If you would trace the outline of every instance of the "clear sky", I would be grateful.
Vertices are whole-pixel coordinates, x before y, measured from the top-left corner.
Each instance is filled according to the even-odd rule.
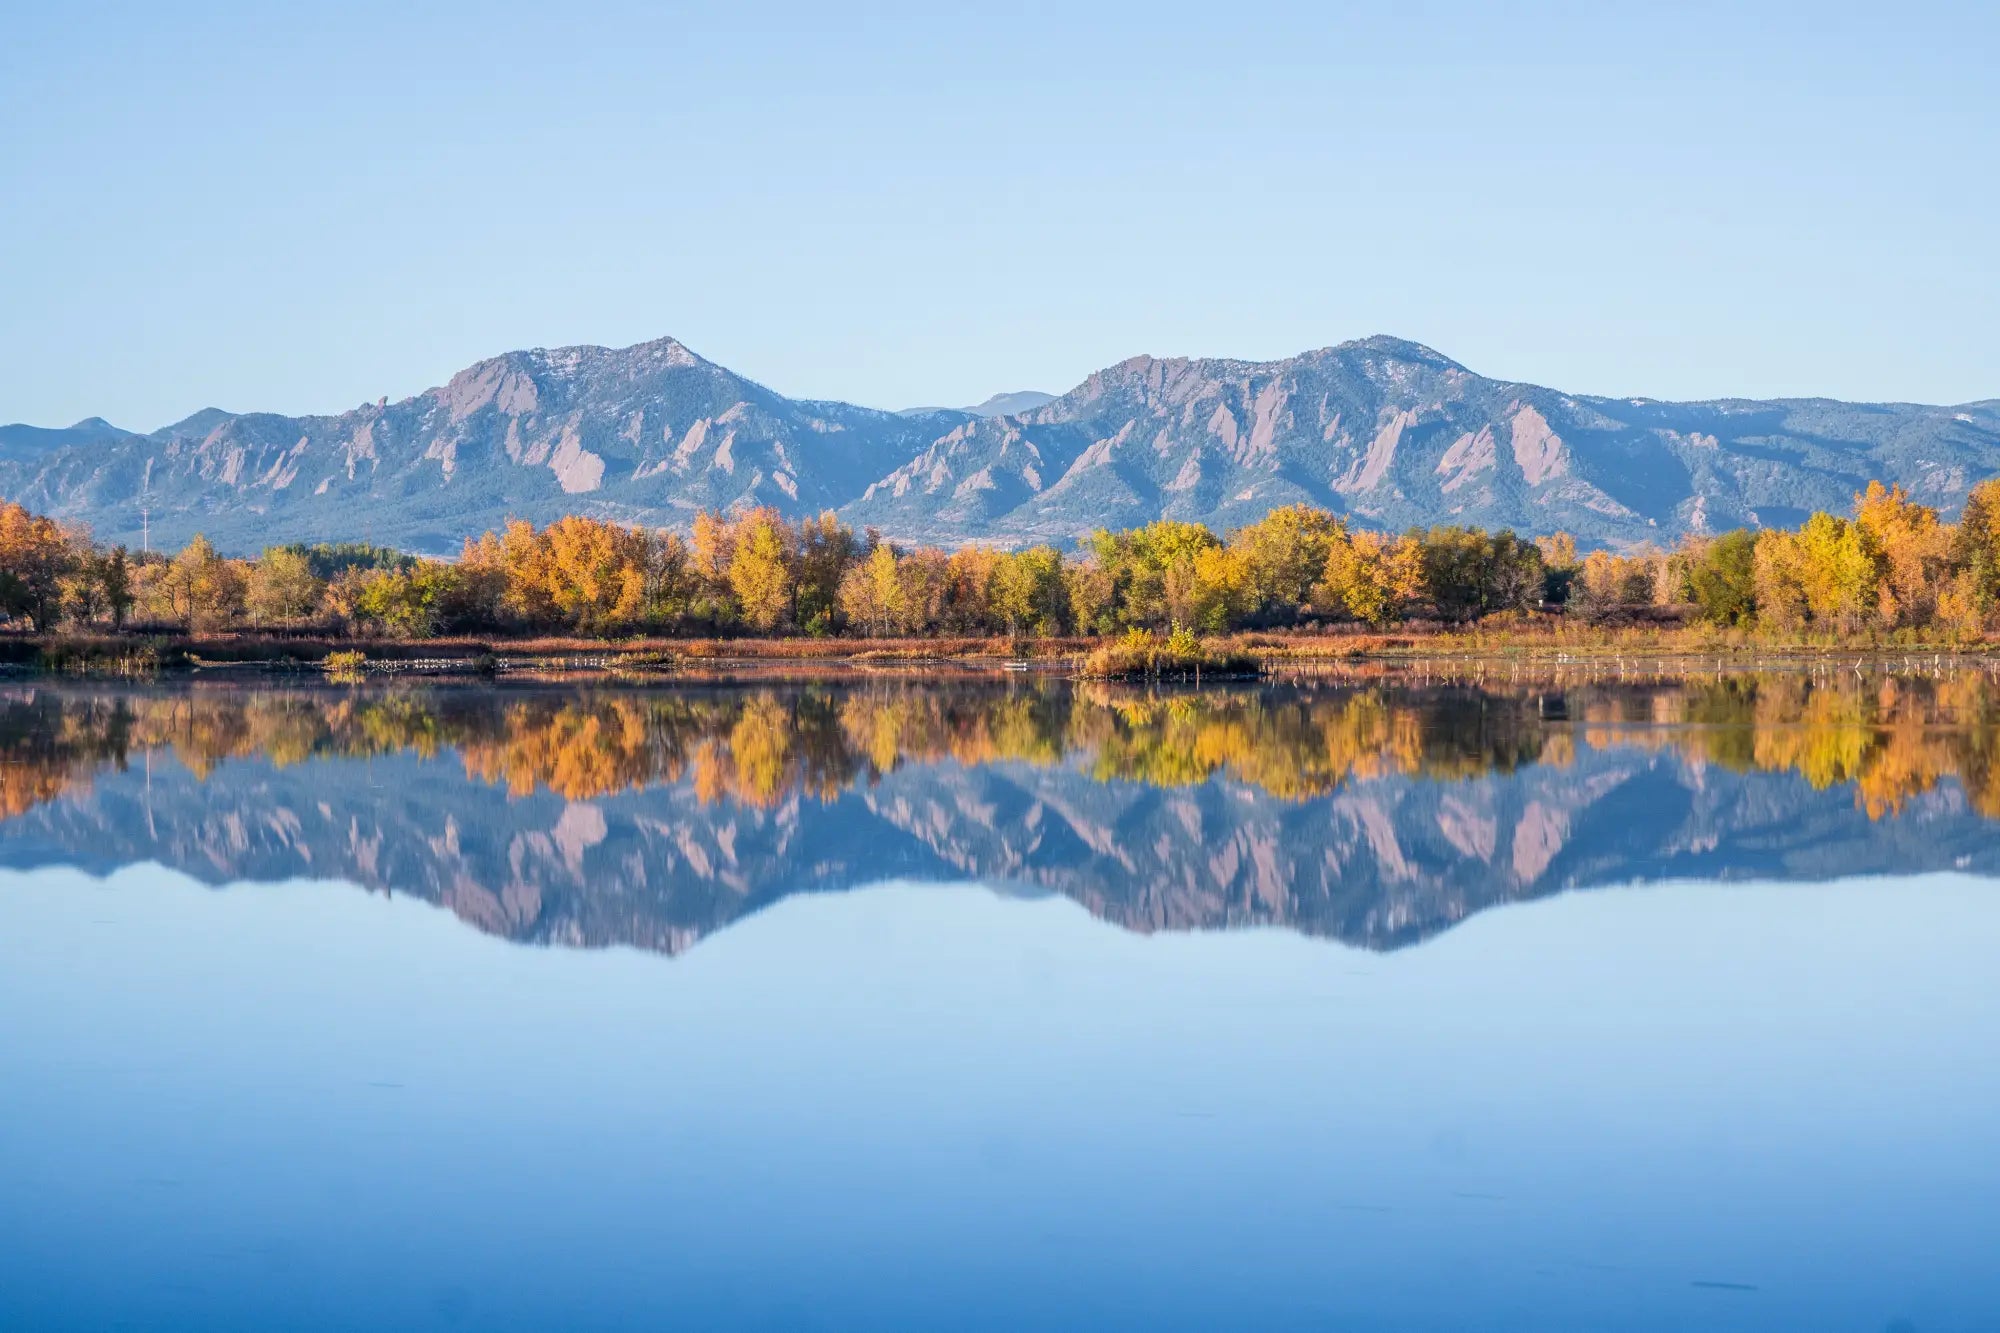
[[[1954,402],[2000,395],[2000,5],[1218,3],[1137,5],[47,4],[10,7],[0,42],[0,419],[59,425],[92,413],[147,430],[201,407],[325,412],[419,391],[478,358],[516,347],[674,337],[781,391],[889,406],[973,401],[999,389],[1069,387],[1095,368],[1140,352],[1269,358],[1381,331],[1426,342],[1483,372],[1589,392],[1678,396],[1809,394]]]

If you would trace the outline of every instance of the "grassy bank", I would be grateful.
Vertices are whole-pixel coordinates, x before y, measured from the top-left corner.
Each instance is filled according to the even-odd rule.
[[[1783,636],[1754,631],[1667,625],[1591,626],[1553,616],[1518,616],[1468,626],[1416,625],[1381,634],[1357,627],[1250,633],[1213,637],[1133,631],[1117,638],[860,638],[596,639],[579,637],[355,639],[259,634],[0,634],[0,667],[13,672],[122,677],[189,672],[487,675],[510,673],[751,674],[790,668],[999,670],[1013,665],[1066,670],[1099,679],[1216,680],[1366,661],[1486,660],[1644,662],[1697,661],[1706,666],[1863,658],[1912,661],[1987,657],[1997,645],[1986,641],[1956,642],[1938,635]]]

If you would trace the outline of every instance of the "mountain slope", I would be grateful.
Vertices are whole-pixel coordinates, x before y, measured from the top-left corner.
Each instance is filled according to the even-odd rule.
[[[994,394],[979,404],[966,408],[967,412],[976,417],[985,417],[1015,415],[1036,409],[1054,401],[1057,395],[1034,390],[1022,390]]]
[[[959,413],[974,418],[1013,415],[1032,410],[1053,401],[1057,395],[1031,390],[995,393],[978,404],[956,409],[935,407],[922,407],[903,409],[900,414],[906,416],[917,416],[942,413]]]
[[[899,540],[1067,541],[1093,528],[1176,516],[1227,530],[1284,503],[1307,501],[1384,528],[1445,522],[1575,534],[1587,544],[1669,543],[1684,532],[1794,523],[1813,509],[1845,510],[1868,480],[1901,481],[1922,501],[1953,511],[1971,484],[2000,471],[2000,400],[1945,407],[1801,400],[1678,403],[1580,396],[1481,376],[1420,344],[1379,336],[1269,362],[1139,356],[1096,373],[1061,398],[1005,394],[975,409],[892,412],[785,397],[699,357],[671,338],[618,350],[590,347],[515,352],[479,363],[422,395],[317,418],[205,411],[145,437],[90,422],[59,432],[0,427],[0,495],[93,527],[102,539],[135,540],[146,504],[157,544],[174,545],[202,529],[227,550],[251,551],[276,540],[362,537],[437,552],[512,515],[544,521],[568,512],[684,528],[698,508],[769,503],[794,516],[830,508]]]
[[[31,458],[43,456],[69,446],[99,444],[128,438],[131,434],[97,417],[90,417],[65,428],[46,428],[17,423],[0,426],[0,458]]]
[[[671,338],[620,350],[587,347],[510,353],[472,366],[442,386],[394,404],[366,405],[338,416],[301,418],[206,411],[153,435],[0,460],[0,492],[35,509],[90,522],[102,539],[129,540],[137,536],[140,504],[150,504],[155,541],[171,545],[202,529],[226,549],[253,550],[273,540],[368,537],[421,550],[451,550],[462,538],[516,515],[545,521],[570,511],[657,525],[685,524],[699,508],[768,503],[795,514],[838,507],[965,416],[957,412],[910,417],[843,404],[788,399],[702,359]]]
[[[1018,417],[965,422],[867,492],[850,513],[889,532],[1052,540],[1098,525],[1124,526],[1164,515],[1230,528],[1283,503],[1304,502],[1347,512],[1371,527],[1456,522],[1542,533],[1562,529],[1602,544],[1671,540],[1683,532],[1790,523],[1815,507],[1843,511],[1869,479],[1900,480],[1924,501],[1953,508],[1971,483],[2000,469],[2000,414],[1988,403],[1955,408],[1846,404],[1823,400],[1675,404],[1585,397],[1481,377],[1426,347],[1380,336],[1271,363],[1138,357],[1101,371],[1059,400]]]

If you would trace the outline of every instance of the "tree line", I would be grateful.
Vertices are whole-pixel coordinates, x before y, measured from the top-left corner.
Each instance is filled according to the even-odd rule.
[[[1973,639],[1993,627],[2000,608],[2000,479],[1974,487],[1955,525],[1899,488],[1871,483],[1847,517],[1817,512],[1799,527],[1690,536],[1671,549],[1579,553],[1573,540],[1449,526],[1391,534],[1362,529],[1328,511],[1294,504],[1225,535],[1175,519],[1090,534],[1076,549],[904,546],[842,524],[831,514],[791,521],[772,508],[697,515],[688,536],[570,515],[540,528],[520,520],[466,542],[457,559],[432,559],[359,543],[273,546],[254,559],[224,557],[201,535],[172,555],[98,546],[87,532],[0,501],[0,614],[22,627],[299,630],[333,635],[420,638],[444,634],[1010,636],[1099,635],[1177,627],[1208,633],[1354,622],[1380,629],[1420,620],[1464,625],[1498,613],[1556,610],[1595,624],[1649,619],[1833,636],[1916,631]]]

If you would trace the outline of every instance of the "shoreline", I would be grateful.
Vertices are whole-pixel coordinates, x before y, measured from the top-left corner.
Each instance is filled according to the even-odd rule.
[[[1087,679],[1086,658],[1113,639],[632,639],[600,643],[569,638],[387,640],[234,634],[228,635],[13,635],[0,637],[0,676],[19,679],[201,676],[212,678],[566,679],[600,679],[643,682],[882,676],[955,678],[1056,675]],[[1672,673],[1845,670],[1926,672],[2000,669],[1995,645],[1760,642],[1751,637],[1701,638],[1682,631],[1493,631],[1474,628],[1393,635],[1254,633],[1204,639],[1203,650],[1236,660],[1236,670],[1204,670],[1202,681],[1219,686],[1256,681],[1406,673],[1484,676],[1498,670]],[[1181,684],[1175,676],[1135,672],[1106,678]]]

